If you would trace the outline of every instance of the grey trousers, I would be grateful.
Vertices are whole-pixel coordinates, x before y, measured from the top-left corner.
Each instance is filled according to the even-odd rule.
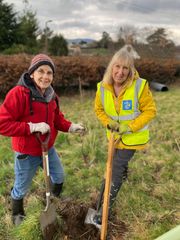
[[[131,160],[136,150],[126,149],[115,149],[113,158],[112,175],[111,187],[110,194],[109,206],[109,210],[111,210],[112,206],[121,187],[124,180],[127,178],[128,166],[129,161]],[[102,205],[104,188],[105,184],[105,180],[103,180],[100,192],[99,198],[97,204],[97,209],[100,216],[102,213]]]
[[[115,149],[114,155],[113,158],[112,177],[112,182],[110,194],[110,204],[111,206],[114,202],[118,192],[120,189],[124,180],[127,178],[128,166],[129,161],[131,160],[135,152],[135,150],[127,149]]]

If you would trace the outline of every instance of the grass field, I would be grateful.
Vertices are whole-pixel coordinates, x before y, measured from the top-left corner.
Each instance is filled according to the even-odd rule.
[[[130,240],[152,240],[179,224],[180,214],[178,211],[178,206],[180,198],[179,194],[180,190],[179,184],[180,132],[180,88],[171,86],[169,92],[153,92],[154,97],[157,105],[158,113],[157,117],[152,122],[150,126],[151,132],[151,141],[148,149],[144,152],[138,152],[130,163],[130,167],[128,179],[124,184],[119,194],[115,207],[116,217],[126,225],[126,232],[123,239]],[[86,91],[81,98],[79,95],[71,96],[62,96],[60,107],[67,118],[75,122],[82,122],[87,128],[87,133],[84,137],[75,134],[59,133],[55,146],[62,159],[66,175],[65,188],[63,194],[64,197],[69,197],[78,204],[90,206],[97,195],[104,172],[107,153],[107,142],[104,130],[97,119],[93,111],[93,103],[95,93]],[[32,187],[25,201],[25,206],[27,217],[23,224],[17,228],[13,226],[11,222],[10,199],[9,193],[13,184],[14,177],[13,168],[13,155],[10,145],[10,139],[0,136],[0,220],[0,240],[38,240],[42,239],[38,218],[41,210],[43,209],[43,176],[42,171],[39,171],[33,182]],[[64,234],[60,234],[63,228],[55,239],[86,239],[76,236],[71,238]],[[59,216],[59,222],[63,224],[63,219]],[[58,204],[62,205],[60,199]]]

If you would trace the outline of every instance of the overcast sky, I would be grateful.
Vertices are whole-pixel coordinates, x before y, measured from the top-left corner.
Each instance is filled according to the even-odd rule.
[[[39,22],[39,26],[43,29],[47,21],[52,20],[52,22],[48,22],[48,26],[54,31],[62,34],[66,38],[92,38],[97,40],[101,38],[103,30],[104,31],[108,32],[113,39],[116,39],[119,27],[127,24],[142,28],[142,27],[149,26],[153,29],[155,27],[164,27],[169,29],[170,35],[174,42],[180,44],[180,0],[29,0],[29,5],[33,11],[36,11],[37,18]],[[9,4],[14,3],[14,10],[21,13],[24,7],[23,0],[3,0]],[[143,35],[140,31],[139,36]]]

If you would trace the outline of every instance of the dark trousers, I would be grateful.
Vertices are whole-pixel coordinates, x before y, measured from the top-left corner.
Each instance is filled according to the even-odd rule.
[[[114,155],[113,158],[112,177],[112,182],[110,194],[110,204],[111,206],[114,202],[117,195],[122,185],[124,179],[125,180],[127,178],[128,166],[129,161],[131,160],[135,152],[135,150],[127,149],[115,149]]]
[[[127,178],[128,166],[129,161],[131,160],[136,150],[126,149],[115,149],[113,158],[112,175],[111,187],[110,194],[109,208],[111,211],[112,206],[121,187],[124,180]],[[105,182],[104,179],[101,188],[101,192],[98,201],[98,205],[97,207],[101,216],[102,212],[102,207],[103,195]]]

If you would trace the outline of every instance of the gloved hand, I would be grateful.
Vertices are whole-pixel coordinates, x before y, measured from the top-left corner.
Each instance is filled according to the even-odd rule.
[[[119,126],[119,134],[121,135],[128,132],[133,132],[131,130],[127,124],[120,123]]]
[[[30,131],[31,133],[38,132],[42,133],[40,134],[46,134],[44,133],[50,132],[50,126],[46,123],[45,122],[35,123],[29,122],[28,125],[29,123]]]
[[[114,120],[111,120],[107,126],[107,128],[114,131],[119,132],[119,127],[120,127],[119,123]]]
[[[109,124],[108,123],[107,128],[117,132],[121,135],[127,132],[131,132],[131,130],[127,124],[119,123],[113,120],[111,120]]]
[[[68,132],[75,133],[84,133],[85,131],[85,127],[80,123],[74,124],[76,123],[72,123],[68,131]]]

